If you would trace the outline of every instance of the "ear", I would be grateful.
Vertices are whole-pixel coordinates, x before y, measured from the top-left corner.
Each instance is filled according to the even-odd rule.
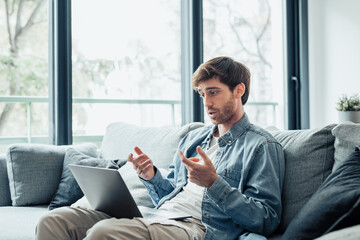
[[[237,98],[241,98],[245,92],[245,88],[246,88],[244,84],[242,83],[238,84],[234,89],[234,93]]]

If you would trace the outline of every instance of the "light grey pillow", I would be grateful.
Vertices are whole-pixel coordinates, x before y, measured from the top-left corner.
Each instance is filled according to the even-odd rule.
[[[284,185],[282,195],[282,200],[283,208],[279,231],[284,232],[290,222],[296,214],[310,198],[326,178],[331,172],[332,167],[334,160],[334,137],[330,131],[337,125],[333,124],[320,129],[302,130],[292,130],[282,131],[271,128],[266,128],[283,146],[285,158],[285,172]]]
[[[66,150],[69,146],[56,146],[41,144],[13,144],[6,150],[7,158],[7,167],[9,182],[12,204],[14,206],[21,206],[32,205],[49,204],[58,187],[61,177],[63,162]],[[97,155],[97,147],[93,144],[79,144],[70,146],[88,155],[96,157]]]
[[[101,157],[105,159],[126,159],[130,153],[134,153],[134,147],[137,146],[146,154],[150,157],[156,166],[160,168],[167,168],[171,163],[180,141],[189,131],[204,126],[204,123],[193,123],[180,127],[143,127],[120,122],[116,122],[109,125],[106,130],[106,133],[103,139],[101,147]]]
[[[360,124],[358,124],[351,122],[347,122],[340,124],[333,129],[332,133],[335,137],[335,160],[332,171],[335,171],[341,162],[347,158],[355,149],[356,145],[360,145]]]
[[[7,171],[6,160],[5,156],[0,156],[0,206],[7,206],[11,205],[10,191],[9,187],[8,176]]]

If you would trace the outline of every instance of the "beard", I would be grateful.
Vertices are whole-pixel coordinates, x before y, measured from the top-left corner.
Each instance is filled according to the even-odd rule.
[[[228,100],[221,109],[215,108],[209,108],[208,111],[216,111],[216,115],[213,119],[209,116],[212,123],[216,125],[223,124],[227,123],[228,122],[232,119],[235,114],[235,104],[233,98],[232,98]]]

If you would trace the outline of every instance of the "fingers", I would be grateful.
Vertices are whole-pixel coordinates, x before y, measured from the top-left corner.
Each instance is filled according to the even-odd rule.
[[[179,154],[181,160],[182,160],[186,158],[182,151],[180,150],[178,150],[178,154]]]
[[[204,151],[202,150],[200,146],[199,145],[196,149],[199,155],[203,160],[203,164],[191,161],[192,158],[186,158],[184,154],[179,150],[178,152],[181,160],[184,164],[188,172],[189,181],[194,183],[200,186],[208,188],[209,187],[213,184],[217,177],[217,175],[216,170],[211,161]]]
[[[200,146],[196,146],[198,147],[196,149],[201,158],[203,159],[205,164],[207,164],[211,162],[211,160],[209,158]]]
[[[184,154],[183,154],[181,150],[178,151],[179,155],[179,156],[181,160],[185,165],[187,167],[194,167],[194,164],[197,164],[192,161],[186,158]]]
[[[131,152],[128,156],[127,160],[130,162],[132,162],[134,158],[133,159],[133,155]]]
[[[137,154],[139,155],[143,154],[142,150],[140,148],[136,146],[134,149]]]
[[[130,154],[132,158],[131,162],[135,165],[133,166],[137,166],[139,162],[145,161],[145,160],[149,159],[147,155],[143,153],[141,149],[140,148],[136,146],[134,149],[135,151],[138,155],[138,156],[134,158],[132,153]]]
[[[144,166],[150,163],[152,163],[150,159],[149,159],[147,155],[146,155],[141,151],[139,147],[136,147],[134,148],[135,152],[139,155],[136,157],[135,158],[131,152],[128,156],[128,161],[132,163],[135,170],[143,171],[144,170]],[[141,168],[139,167],[142,166]]]
[[[155,174],[154,169],[154,167],[151,159],[145,154],[142,151],[139,147],[136,147],[134,148],[135,152],[139,155],[136,157],[135,158],[131,152],[128,156],[128,161],[132,163],[134,168],[139,176],[140,177],[146,180],[147,180],[151,179],[154,175]]]
[[[153,167],[152,163],[150,159],[147,160],[138,165],[136,169],[137,174],[140,175],[142,173],[147,171],[147,169],[150,169],[148,168]]]
[[[132,163],[133,163],[135,169],[139,168],[139,166],[145,162],[150,161],[151,163],[151,160],[145,155],[143,154],[133,159]]]

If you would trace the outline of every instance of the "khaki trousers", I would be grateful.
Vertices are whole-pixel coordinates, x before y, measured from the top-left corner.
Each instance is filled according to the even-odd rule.
[[[204,238],[205,228],[199,220],[191,218],[180,221],[161,219],[145,219],[141,218],[127,219],[120,219],[112,218],[107,214],[97,211],[81,208],[63,207],[51,211],[40,219],[36,229],[36,240],[57,240],[80,239],[92,240],[107,239],[126,239],[133,240],[154,239],[163,240],[176,239],[201,240]]]

